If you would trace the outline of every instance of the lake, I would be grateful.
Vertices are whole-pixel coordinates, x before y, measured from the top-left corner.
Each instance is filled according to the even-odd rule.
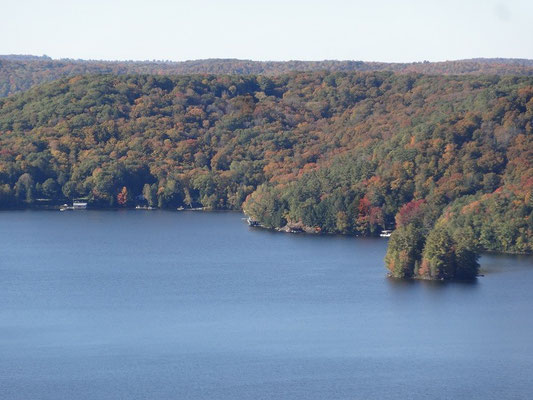
[[[482,256],[482,276],[472,283],[403,282],[387,279],[383,261],[388,240],[276,233],[247,226],[240,213],[146,211],[62,211],[0,211],[0,398],[5,399],[470,399],[527,399],[533,391],[533,258],[524,256]]]

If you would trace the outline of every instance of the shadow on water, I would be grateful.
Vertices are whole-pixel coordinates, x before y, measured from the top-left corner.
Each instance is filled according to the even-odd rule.
[[[482,277],[466,280],[436,280],[414,279],[400,279],[387,276],[387,282],[390,288],[401,291],[409,290],[421,288],[432,290],[443,290],[449,288],[474,288],[479,285],[479,281]]]
[[[299,242],[311,241],[322,242],[326,244],[330,241],[349,243],[354,243],[361,246],[371,246],[382,251],[387,242],[383,238],[375,237],[357,237],[352,235],[334,234],[325,234],[321,233],[317,234],[301,232],[290,233],[275,231],[277,230],[258,227],[247,227],[249,232],[255,235],[262,235],[266,237]]]

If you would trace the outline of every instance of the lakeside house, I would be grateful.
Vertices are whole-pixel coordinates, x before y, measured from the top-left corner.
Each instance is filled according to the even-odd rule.
[[[73,209],[86,209],[87,207],[87,202],[75,201],[73,203]]]

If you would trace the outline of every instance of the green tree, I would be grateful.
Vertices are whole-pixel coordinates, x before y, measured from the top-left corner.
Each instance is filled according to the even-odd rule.
[[[479,257],[479,254],[469,246],[458,243],[456,245],[455,253],[456,269],[455,267],[456,273],[455,278],[460,279],[472,279],[478,276],[480,266],[478,261]]]
[[[424,237],[422,229],[412,224],[408,224],[397,229],[393,232],[390,238],[385,259],[385,263],[390,272],[391,276],[398,278],[409,278],[414,276],[419,265],[424,242]]]
[[[48,178],[42,185],[41,191],[42,190],[44,196],[49,199],[54,199],[58,197],[60,190],[59,184],[57,183],[55,179],[51,178]]]
[[[62,194],[67,198],[71,200],[75,198],[78,195],[77,190],[77,186],[76,182],[70,181],[68,181],[63,185],[62,190]]]
[[[472,244],[472,240],[469,234],[464,231],[455,231],[453,237],[450,233],[450,225],[440,220],[429,233],[424,247],[422,263],[419,272],[419,276],[426,279],[472,279],[477,276],[479,268],[478,255]]]
[[[142,196],[143,195],[149,206],[153,207],[156,206],[157,202],[157,188],[155,184],[151,185],[147,183],[143,186]]]
[[[420,277],[432,279],[451,279],[455,277],[455,269],[456,265],[454,243],[446,227],[438,224],[435,228],[430,231],[424,246],[422,262],[418,273]]]
[[[15,193],[17,198],[21,201],[28,203],[33,203],[35,199],[34,196],[34,191],[35,185],[32,177],[29,173],[25,173],[20,176],[15,185]]]

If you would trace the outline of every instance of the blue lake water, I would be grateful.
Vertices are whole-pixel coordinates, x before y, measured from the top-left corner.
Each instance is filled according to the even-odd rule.
[[[71,212],[19,211],[0,212],[0,399],[484,399],[529,399],[533,392],[533,257],[520,256],[482,256],[483,276],[474,283],[401,282],[387,279],[383,263],[387,240],[282,234],[247,227],[240,213],[133,211],[75,211]]]

